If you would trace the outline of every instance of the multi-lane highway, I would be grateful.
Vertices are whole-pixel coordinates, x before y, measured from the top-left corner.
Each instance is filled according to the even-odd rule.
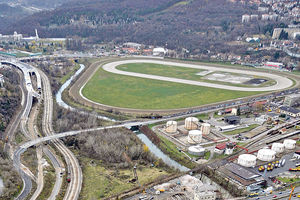
[[[41,71],[29,65],[20,63],[13,61],[6,61],[6,64],[14,65],[24,70],[23,72],[26,77],[30,73],[35,73],[40,82],[37,80],[37,87],[43,88],[43,97],[44,109],[42,125],[43,133],[46,137],[36,138],[23,144],[14,152],[14,166],[18,169],[24,184],[23,190],[20,194],[17,199],[25,199],[30,192],[32,185],[30,177],[21,169],[20,156],[29,147],[43,143],[43,142],[52,141],[54,145],[62,154],[67,164],[67,174],[71,179],[64,197],[65,200],[78,199],[81,190],[82,180],[82,173],[78,161],[71,151],[58,139],[61,138],[82,133],[114,128],[137,126],[161,122],[168,120],[176,119],[202,113],[212,112],[218,110],[223,107],[228,107],[240,105],[247,103],[241,100],[234,100],[228,105],[223,103],[207,106],[197,110],[193,110],[183,113],[166,116],[160,119],[157,119],[145,121],[139,121],[127,122],[115,125],[105,127],[101,127],[83,130],[65,132],[65,133],[54,134],[52,125],[53,105],[52,93],[51,90],[50,83],[47,76]],[[56,170],[56,181],[50,197],[49,199],[55,199],[59,193],[63,181],[60,173],[64,171],[64,167],[52,151],[44,147],[44,152],[50,159]],[[21,129],[24,135],[31,136],[26,127],[29,114],[31,110],[33,97],[40,97],[38,93],[33,89],[29,79],[25,77],[26,82],[27,96],[26,105],[22,116]],[[257,101],[267,99],[275,95],[283,95],[295,92],[298,90],[292,89],[292,90],[278,94],[274,94],[262,97],[258,99],[253,99],[253,101]]]
[[[78,199],[81,190],[82,182],[82,172],[78,161],[72,152],[59,140],[54,140],[54,144],[56,148],[60,151],[66,161],[68,170],[67,171],[71,179],[64,197],[64,200],[69,200]],[[50,137],[55,136],[52,125],[53,107],[53,102],[52,93],[49,80],[47,76],[41,71],[39,71],[42,79],[43,84],[44,106],[43,121],[42,125],[43,131],[45,135]],[[61,183],[60,180],[57,180],[54,189],[51,193],[59,193],[59,188],[57,185]],[[57,196],[54,194],[50,195],[53,196]]]

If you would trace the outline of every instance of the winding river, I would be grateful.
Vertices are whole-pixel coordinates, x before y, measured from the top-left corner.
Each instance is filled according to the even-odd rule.
[[[100,119],[107,120],[107,121],[111,121],[115,122],[116,121],[115,119],[100,115],[96,114],[92,114],[84,111],[80,111],[77,109],[72,107],[64,102],[62,98],[62,94],[66,88],[68,88],[73,80],[85,69],[85,65],[81,64],[80,65],[79,71],[78,69],[75,74],[68,79],[61,87],[58,91],[56,95],[56,101],[58,104],[60,106],[64,108],[69,110],[78,112],[82,114],[89,115],[93,115]]]

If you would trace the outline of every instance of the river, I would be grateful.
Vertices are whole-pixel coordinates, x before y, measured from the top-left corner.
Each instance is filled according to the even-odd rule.
[[[67,87],[71,84],[72,80],[73,80],[85,69],[85,65],[81,64],[80,65],[79,71],[78,69],[75,74],[68,79],[61,87],[58,91],[56,95],[56,102],[57,102],[59,106],[61,106],[66,109],[70,109],[69,110],[78,112],[82,114],[89,115],[93,115],[100,119],[106,120],[109,121],[116,121],[116,120],[102,115],[94,114],[89,113],[84,111],[80,111],[77,109],[70,106],[64,102],[62,98],[62,94]]]
[[[181,165],[162,152],[159,148],[155,145],[143,134],[139,132],[138,132],[137,136],[139,137],[141,141],[149,147],[150,152],[154,154],[157,157],[161,159],[168,165],[177,169],[181,171],[188,171],[189,169]],[[58,105],[63,107],[63,108],[78,112],[82,114],[90,115],[94,115],[92,114],[84,111],[80,111],[77,109],[72,107],[63,101],[62,96],[62,94],[64,91],[71,83],[85,68],[84,64],[80,64],[80,69],[76,71],[76,73],[72,76],[64,83],[58,91],[56,95],[56,101]],[[112,121],[116,121],[115,119],[109,118],[105,116],[99,115],[97,113],[96,117],[102,119]]]
[[[168,156],[161,151],[156,145],[151,142],[147,136],[142,133],[138,132],[137,133],[137,137],[148,147],[150,152],[152,153],[157,157],[163,160],[168,166],[173,167],[179,170],[184,172],[190,170],[184,166],[183,166],[177,162],[173,160]]]

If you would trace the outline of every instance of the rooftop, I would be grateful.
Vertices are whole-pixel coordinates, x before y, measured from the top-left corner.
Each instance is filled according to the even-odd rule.
[[[298,109],[287,106],[281,106],[280,109],[281,110],[295,114],[299,114],[300,113],[300,109],[299,111]]]
[[[256,178],[260,176],[259,174],[253,172],[246,168],[234,163],[230,163],[225,166],[227,170],[228,170],[242,178],[246,180],[248,180]]]

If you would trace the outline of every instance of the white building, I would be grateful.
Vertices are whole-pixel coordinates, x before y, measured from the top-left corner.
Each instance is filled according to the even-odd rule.
[[[251,15],[244,14],[246,15],[242,15],[242,23],[248,23],[249,22],[251,17],[249,16]]]
[[[292,94],[294,95],[289,95],[285,97],[283,105],[286,106],[291,106],[289,107],[296,106],[300,105],[300,94]]]
[[[153,51],[153,56],[164,56],[167,52],[167,50],[161,47],[156,47],[158,48],[154,48]]]

